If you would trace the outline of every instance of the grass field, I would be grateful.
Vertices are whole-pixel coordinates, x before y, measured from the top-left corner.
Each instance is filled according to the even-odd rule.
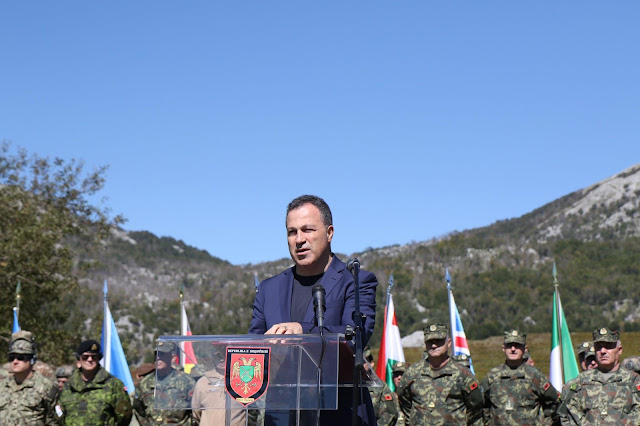
[[[469,345],[476,376],[481,381],[490,369],[504,362],[504,354],[501,349],[503,339],[502,335],[481,340],[469,340]],[[549,370],[551,333],[527,334],[527,342],[529,350],[535,362],[535,366],[548,376]],[[625,332],[620,336],[623,347],[622,359],[628,356],[639,355],[640,341],[640,332]],[[416,348],[404,348],[406,361],[411,364],[422,358],[424,349]],[[571,333],[574,349],[580,343],[587,340],[591,340],[592,336],[590,332]],[[377,361],[377,353],[374,349],[373,354]]]

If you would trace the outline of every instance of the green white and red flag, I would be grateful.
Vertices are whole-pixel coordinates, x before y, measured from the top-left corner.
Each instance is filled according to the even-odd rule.
[[[388,291],[387,302],[385,309],[385,319],[383,327],[383,332],[377,365],[376,366],[376,373],[381,380],[386,383],[392,391],[395,391],[395,385],[393,381],[393,376],[392,371],[394,365],[398,362],[405,362],[404,352],[403,351],[399,329],[396,318],[392,295]],[[393,275],[390,276],[390,288],[393,284]]]

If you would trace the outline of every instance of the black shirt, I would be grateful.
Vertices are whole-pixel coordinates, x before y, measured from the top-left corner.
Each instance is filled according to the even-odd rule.
[[[301,323],[303,322],[310,303],[312,303],[312,287],[323,277],[324,273],[318,275],[308,276],[301,276],[294,273],[292,294],[291,299],[291,321]]]

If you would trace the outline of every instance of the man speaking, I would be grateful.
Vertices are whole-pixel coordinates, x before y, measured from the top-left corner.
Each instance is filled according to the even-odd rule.
[[[355,309],[355,287],[353,278],[345,266],[331,251],[331,243],[334,233],[330,208],[324,200],[316,196],[302,195],[289,203],[286,215],[286,228],[289,251],[295,265],[281,273],[262,282],[255,300],[249,334],[290,334],[317,333],[311,289],[317,284],[321,284],[325,290],[324,329],[331,333],[345,333],[347,326],[355,327],[353,316]],[[360,310],[365,316],[363,328],[363,346],[367,343],[373,332],[375,321],[375,296],[377,281],[374,274],[360,269],[359,279],[360,287]],[[338,411],[322,411],[320,423],[334,426],[352,424],[351,392],[339,392]],[[364,392],[365,402],[357,409],[363,425],[376,424],[368,392]],[[288,424],[288,416],[270,416],[268,412],[265,425]]]

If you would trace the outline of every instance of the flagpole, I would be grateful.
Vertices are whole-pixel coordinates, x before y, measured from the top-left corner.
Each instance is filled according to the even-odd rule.
[[[449,307],[450,327],[450,332],[452,343],[452,354],[454,354],[456,350],[455,343],[455,339],[453,334],[456,329],[455,323],[455,319],[452,310],[452,294],[451,277],[447,266],[445,274],[445,280],[447,284],[448,298]]]
[[[104,367],[107,372],[111,371],[111,342],[109,318],[109,311],[107,298],[108,292],[108,288],[107,281],[105,278],[103,288],[103,346],[103,355]]]
[[[186,329],[185,319],[183,313],[185,311],[184,304],[184,283],[182,283],[180,287],[180,295],[179,293],[180,301],[180,334],[183,335]],[[181,342],[180,345],[179,362],[180,366],[184,368],[185,362],[184,346],[184,342]]]
[[[20,304],[21,298],[21,283],[19,280],[16,289],[16,314],[18,321],[19,319]]]
[[[554,308],[556,312],[557,323],[556,325],[557,329],[558,341],[560,357],[560,362],[559,366],[560,370],[560,376],[563,384],[564,382],[564,366],[562,342],[562,320],[559,301],[560,299],[558,286],[557,271],[556,264],[554,260],[553,265],[552,273],[554,281],[554,289],[555,293],[554,298],[555,305]]]

